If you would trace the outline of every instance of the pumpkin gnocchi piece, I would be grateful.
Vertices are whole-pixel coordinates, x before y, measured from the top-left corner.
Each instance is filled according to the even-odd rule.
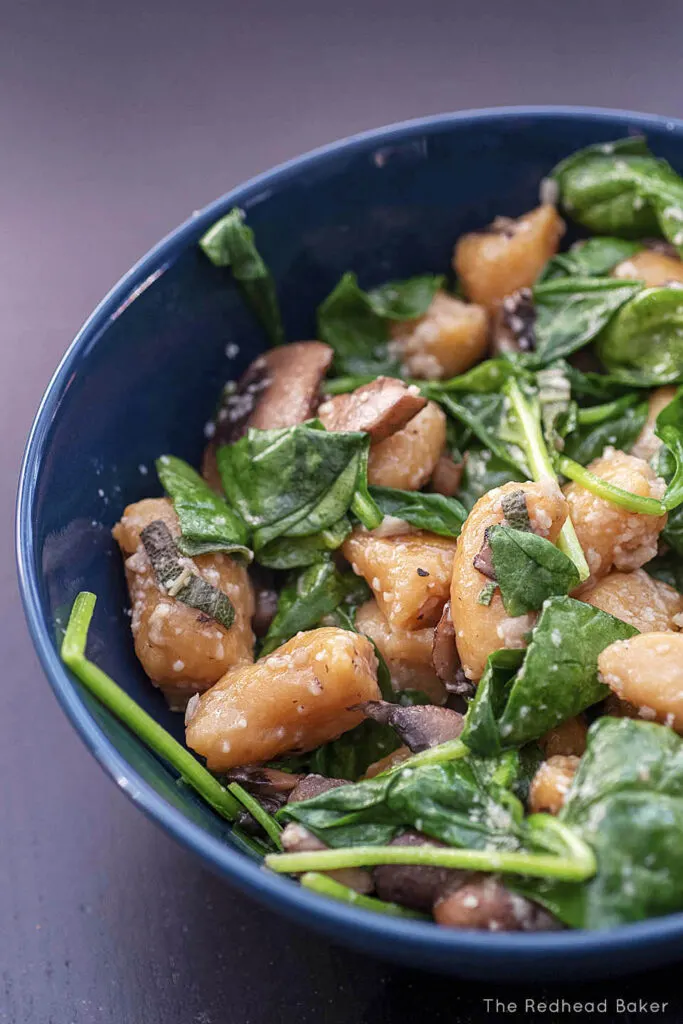
[[[456,540],[421,531],[394,537],[379,536],[375,533],[358,529],[343,543],[342,552],[356,574],[364,577],[372,590],[379,608],[385,616],[392,630],[419,631],[437,624],[447,601],[456,547]]]
[[[633,279],[643,281],[647,287],[657,287],[666,285],[672,282],[678,282],[683,283],[683,261],[670,255],[647,249],[645,249],[616,265],[611,272],[611,276],[622,279]]]
[[[483,307],[457,299],[442,291],[438,291],[424,315],[420,319],[394,322],[391,331],[392,335],[391,350],[402,360],[402,370],[406,376],[431,380],[452,377],[463,373],[484,357],[488,344],[488,315]]]
[[[529,808],[534,813],[543,812],[555,815],[559,813],[563,806],[580,762],[580,757],[572,755],[555,755],[550,757],[539,766],[531,782],[529,793]]]
[[[498,216],[487,229],[462,236],[456,245],[453,258],[453,267],[470,301],[494,311],[504,298],[522,288],[533,285],[545,263],[556,253],[566,227],[553,205],[544,204],[516,219]]]
[[[239,765],[267,761],[288,752],[309,750],[336,738],[362,721],[362,712],[348,710],[354,705],[381,697],[377,681],[377,660],[371,643],[366,637],[334,627],[321,627],[295,636],[273,653],[255,663],[229,671],[209,691],[189,702],[186,715],[186,739],[188,746],[207,759],[207,766],[214,771],[225,771]]]
[[[631,450],[632,455],[648,461],[658,452],[662,444],[661,440],[657,437],[654,431],[658,415],[675,397],[677,389],[673,386],[659,388],[651,392],[648,401],[648,414],[646,422],[643,427]]]
[[[254,638],[251,626],[254,604],[252,587],[245,567],[227,554],[219,552],[197,556],[191,560],[198,574],[229,597],[235,610],[234,622],[228,629],[204,613],[181,602],[160,587],[140,536],[142,531],[154,521],[162,520],[174,538],[181,534],[178,521],[170,499],[144,499],[127,507],[112,532],[124,556],[126,577],[132,608],[131,625],[136,653],[151,681],[161,689],[172,710],[184,710],[189,698],[211,686],[232,667],[252,662]]]
[[[612,572],[598,581],[590,591],[580,594],[582,600],[635,627],[641,633],[676,631],[683,628],[683,595],[667,584],[650,576],[643,568],[629,573]]]
[[[651,632],[611,644],[598,656],[598,666],[601,678],[619,699],[634,707],[640,718],[655,721],[669,726],[679,733],[683,733],[683,633]]]
[[[656,516],[633,513],[592,493],[576,483],[568,483],[564,489],[571,518],[594,580],[607,575],[613,567],[625,573],[641,567],[657,554],[658,538],[667,521],[667,515]],[[616,486],[640,496],[661,498],[667,486],[645,461],[613,448],[606,448],[601,457],[591,462],[587,468],[597,476]]]
[[[355,624],[360,632],[368,636],[374,641],[387,664],[395,690],[418,689],[427,694],[433,703],[442,704],[446,698],[446,691],[434,668],[432,654],[435,628],[431,627],[411,631],[390,625],[388,620],[372,598],[357,609]]]
[[[506,614],[499,591],[494,593],[488,605],[480,602],[480,595],[488,580],[474,563],[484,544],[487,529],[504,521],[504,514],[501,502],[507,496],[519,491],[525,496],[531,529],[555,543],[567,515],[567,504],[559,488],[552,481],[542,482],[509,483],[488,492],[480,498],[468,516],[459,539],[454,561],[451,588],[451,613],[456,635],[456,644],[463,671],[469,680],[480,680],[489,656],[494,650],[526,646],[526,636],[533,627],[536,617],[534,613],[511,618]]]
[[[370,484],[406,490],[418,490],[425,485],[431,476],[444,449],[446,438],[446,416],[436,402],[429,402],[426,407],[410,420],[407,425],[382,441],[371,446],[368,465],[368,480]]]

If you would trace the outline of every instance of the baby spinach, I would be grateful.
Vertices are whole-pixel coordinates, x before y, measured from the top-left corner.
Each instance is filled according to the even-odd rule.
[[[589,732],[587,748],[559,818],[593,848],[597,861],[597,874],[582,885],[552,882],[526,882],[515,886],[539,901],[570,926],[592,929],[602,929],[683,910],[683,780],[683,745],[680,738],[667,727],[630,719],[603,717],[594,723]]]
[[[566,277],[549,280],[534,286],[533,294],[536,313],[535,330],[535,350],[528,359],[531,365],[541,366],[569,355],[596,339],[618,310],[644,287],[642,282],[621,280],[607,277]]]
[[[230,267],[234,277],[266,332],[272,345],[284,344],[285,338],[275,285],[269,270],[255,246],[253,231],[244,223],[245,217],[243,210],[234,207],[229,213],[214,224],[199,241],[200,248],[216,267]]]
[[[683,381],[683,288],[673,286],[643,289],[619,310],[598,339],[596,352],[609,372],[626,383],[639,387],[658,385]]]
[[[390,516],[403,520],[420,529],[447,537],[458,537],[468,512],[458,500],[434,493],[426,493],[371,486],[370,494],[384,516]]]
[[[327,792],[308,801],[286,805],[278,814],[280,820],[297,820],[332,848],[354,845],[383,845],[408,826],[451,846],[474,849],[497,849],[512,850],[520,847],[523,833],[521,803],[495,777],[495,765],[474,757],[468,757],[461,760],[411,767]]]
[[[500,391],[503,385],[510,377],[524,375],[524,370],[506,358],[496,358],[483,361],[464,373],[452,378],[443,381],[423,383],[423,388],[429,392],[431,397],[437,398],[439,393],[449,393],[460,392],[478,394],[492,394]]]
[[[578,410],[575,427],[564,438],[563,452],[576,462],[585,465],[601,455],[605,447],[612,446],[624,451],[629,451],[639,435],[647,419],[648,409],[647,401],[639,401],[639,396],[635,394],[628,394],[603,405]]]
[[[323,617],[334,612],[338,606],[346,602],[358,603],[369,596],[368,588],[361,578],[350,572],[342,573],[336,567],[332,559],[328,557],[321,559],[297,575],[280,591],[277,612],[264,639],[261,655],[267,655],[299,632],[316,627]]]
[[[550,259],[537,279],[537,283],[564,277],[602,277],[610,273],[617,264],[632,257],[642,249],[641,245],[624,239],[603,236],[590,238],[577,243],[566,252],[558,254]]]
[[[253,531],[253,544],[258,559],[277,538],[309,538],[330,529],[341,534],[340,522],[352,505],[360,517],[355,501],[358,494],[363,495],[364,507],[372,501],[365,502],[368,435],[354,432],[326,432],[316,420],[290,427],[272,430],[249,429],[245,436],[232,445],[219,447],[217,454],[218,467],[228,500]],[[371,528],[378,525],[381,515],[377,509],[377,519],[363,522]]]
[[[491,548],[493,565],[503,604],[508,615],[514,617],[539,609],[547,598],[567,593],[579,584],[579,575],[574,563],[551,542],[535,534],[506,526],[495,526],[487,533]]]
[[[475,503],[488,491],[509,482],[516,481],[521,482],[528,478],[520,470],[513,470],[508,462],[504,461],[486,448],[477,447],[468,449],[458,494],[459,499],[467,510],[471,510]]]
[[[214,492],[197,472],[184,461],[173,456],[163,455],[156,462],[157,473],[164,489],[172,501],[180,524],[181,536],[175,544],[184,555],[193,556],[216,551],[226,551],[250,561],[253,556],[248,546],[248,533],[246,525],[239,514]]]
[[[505,651],[492,654],[469,710],[461,740],[474,752],[483,756],[491,755],[507,747],[524,745],[604,698],[609,690],[598,679],[597,659],[602,650],[615,641],[628,638],[639,632],[631,626],[596,608],[566,596],[555,596],[546,600],[525,652]]]
[[[440,403],[448,414],[465,426],[478,440],[516,475],[527,478],[529,474],[523,451],[515,441],[508,440],[506,433],[506,422],[508,414],[508,404],[504,393],[493,393],[487,394],[467,393],[454,397],[449,393],[435,393],[434,396]]]
[[[335,288],[318,308],[318,332],[320,339],[334,348],[336,373],[352,375],[399,375],[401,362],[390,352],[390,322],[417,318],[425,314],[436,292],[444,282],[442,277],[424,276],[397,282],[391,282],[369,292],[360,289],[355,273],[346,273]]]
[[[679,539],[682,546],[677,550],[670,550],[664,554],[659,555],[644,566],[645,570],[654,578],[666,583],[683,594],[683,531]]]
[[[652,157],[643,137],[636,137],[588,147],[572,155],[556,166],[552,173],[560,187],[562,203],[565,209],[576,220],[594,232],[636,238],[660,233],[670,242],[679,247],[683,246],[683,181],[666,161]]]
[[[668,463],[673,465],[672,473],[666,475],[669,482],[663,501],[668,510],[672,510],[683,503],[683,389],[680,389],[674,399],[662,409],[656,420],[655,433],[662,441],[668,450]]]

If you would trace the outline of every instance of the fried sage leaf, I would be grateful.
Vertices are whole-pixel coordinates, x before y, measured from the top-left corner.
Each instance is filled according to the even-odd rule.
[[[235,610],[228,596],[196,573],[180,556],[173,538],[166,524],[161,520],[155,520],[147,525],[141,532],[140,536],[159,585],[172,597],[214,619],[228,630],[234,622]]]

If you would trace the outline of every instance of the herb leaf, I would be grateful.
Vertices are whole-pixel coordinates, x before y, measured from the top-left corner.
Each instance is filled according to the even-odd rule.
[[[533,293],[536,312],[535,333],[537,347],[529,360],[534,365],[543,365],[573,353],[595,339],[619,309],[643,288],[642,282],[596,277],[566,277],[550,280],[534,286]]]
[[[320,338],[335,350],[335,369],[338,374],[359,375],[397,375],[400,370],[399,360],[389,352],[389,321],[413,319],[424,315],[436,292],[443,284],[443,277],[425,276],[386,284],[368,293],[360,288],[355,274],[348,272],[318,308],[318,333]]]
[[[667,727],[633,720],[604,717],[594,723],[589,732],[587,747],[559,820],[581,836],[595,851],[598,869],[594,878],[580,885],[549,882],[526,882],[516,887],[537,899],[570,926],[592,929],[612,927],[683,909],[683,846],[679,840],[683,829],[683,745],[680,738]]]
[[[362,602],[369,594],[363,579],[350,572],[340,573],[330,557],[319,561],[300,573],[281,590],[276,614],[264,639],[261,656],[267,655],[299,632],[317,626],[323,617],[334,612],[341,603],[348,601]]]
[[[554,596],[545,602],[526,652],[497,652],[489,658],[487,669],[468,712],[462,740],[475,753],[486,756],[506,747],[520,746],[536,739],[555,726],[601,700],[608,694],[608,688],[598,680],[597,658],[603,649],[617,640],[629,638],[639,632],[633,627],[594,607],[565,596]],[[520,659],[521,667],[514,673],[514,658]]]
[[[632,257],[643,248],[640,244],[623,239],[603,236],[590,238],[574,245],[568,252],[558,254],[550,259],[537,279],[537,283],[564,277],[604,277],[619,263]]]
[[[539,609],[547,598],[567,593],[579,584],[579,574],[574,563],[551,542],[531,532],[525,532],[505,526],[495,526],[488,532],[496,578],[507,615],[515,617]]]
[[[644,289],[621,308],[598,340],[597,353],[609,372],[624,382],[639,387],[683,381],[683,288],[670,286]]]
[[[176,457],[165,455],[157,459],[155,464],[159,478],[165,491],[172,500],[181,528],[181,536],[175,544],[184,555],[193,556],[216,551],[223,551],[241,556],[249,562],[253,556],[247,545],[248,539],[247,527],[237,512],[212,490],[199,474],[187,463]]]
[[[255,314],[264,328],[272,345],[282,344],[285,340],[284,332],[275,285],[269,270],[255,247],[253,231],[244,223],[245,216],[242,210],[235,208],[214,224],[200,240],[199,245],[214,265],[218,267],[230,267],[234,276],[244,293]]]
[[[227,498],[253,530],[254,548],[258,558],[275,539],[282,538],[309,538],[331,528],[341,536],[340,522],[346,514],[359,488],[366,487],[365,470],[368,435],[354,432],[326,432],[316,420],[290,427],[274,430],[250,429],[245,436],[232,445],[219,447],[217,455],[219,470]]]
[[[369,491],[371,496],[377,504],[384,516],[391,516],[405,521],[418,528],[446,537],[458,537],[467,514],[466,509],[455,499],[438,494],[406,491],[391,488],[370,486]]]

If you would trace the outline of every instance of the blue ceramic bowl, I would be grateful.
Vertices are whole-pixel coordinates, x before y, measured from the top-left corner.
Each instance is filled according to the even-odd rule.
[[[212,267],[195,246],[206,227],[236,204],[244,209],[279,287],[289,339],[315,337],[315,307],[348,268],[356,271],[363,286],[446,268],[457,235],[487,223],[498,213],[516,216],[537,204],[539,181],[558,160],[579,147],[636,132],[646,133],[655,152],[683,170],[683,123],[652,116],[577,108],[516,108],[445,115],[388,127],[334,144],[275,169],[232,191],[186,222],[143,258],[103,300],[72,344],[47,389],[32,428],[21,473],[18,504],[18,562],[22,594],[32,638],[58,700],[96,759],[137,805],[213,869],[263,903],[335,939],[377,955],[443,971],[489,978],[584,977],[626,972],[683,955],[683,913],[604,933],[486,934],[453,931],[355,910],[300,889],[293,881],[270,874],[234,843],[228,826],[188,790],[179,788],[172,773],[84,692],[58,659],[58,635],[78,590],[95,590],[99,598],[90,636],[89,654],[176,736],[182,724],[146,680],[132,651],[122,567],[109,532],[125,504],[160,492],[153,468],[154,457],[166,451],[196,462],[203,446],[203,431],[224,381],[239,374],[258,352],[263,340],[227,273]]]

